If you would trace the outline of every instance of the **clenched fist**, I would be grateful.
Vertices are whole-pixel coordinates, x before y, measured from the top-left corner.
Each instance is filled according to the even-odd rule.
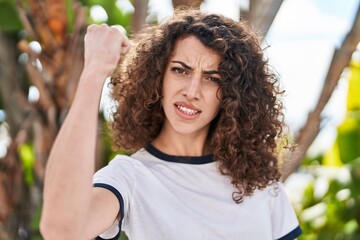
[[[130,46],[129,41],[123,32],[116,26],[109,26],[105,24],[99,25],[91,25],[87,28],[87,32],[85,36],[85,62],[84,67],[97,71],[104,74],[107,76],[111,75],[111,74],[120,60],[121,54],[126,52]]]

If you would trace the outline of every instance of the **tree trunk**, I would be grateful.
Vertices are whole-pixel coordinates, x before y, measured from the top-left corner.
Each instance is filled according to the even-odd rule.
[[[142,29],[144,26],[146,22],[148,2],[148,0],[134,0],[133,3],[135,10],[133,17],[133,24],[132,22],[133,28],[132,26],[133,33],[135,33]]]
[[[190,7],[195,9],[199,9],[203,1],[204,0],[172,0],[172,1],[174,8],[185,7]]]

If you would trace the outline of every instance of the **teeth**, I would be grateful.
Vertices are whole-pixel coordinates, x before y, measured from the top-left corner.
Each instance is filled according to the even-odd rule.
[[[179,106],[178,104],[177,108],[181,111],[189,115],[193,115],[197,113],[198,113],[198,111],[184,107],[185,106]]]

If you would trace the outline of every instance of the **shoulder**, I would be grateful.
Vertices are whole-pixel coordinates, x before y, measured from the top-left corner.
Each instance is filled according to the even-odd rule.
[[[135,176],[135,172],[138,167],[142,165],[140,161],[132,156],[130,156],[122,154],[118,154],[112,159],[111,159],[107,165],[101,168],[95,173],[94,178],[96,180],[99,178],[109,178],[120,179],[124,177],[129,178],[134,178]]]
[[[130,155],[120,154],[116,155],[109,163],[108,166],[114,167],[125,166],[129,166],[133,167],[137,165],[141,165],[148,160],[152,159],[151,158],[151,154],[150,156],[144,149],[141,149],[136,152]]]
[[[267,186],[265,189],[267,193],[268,194],[272,197],[276,197],[283,194],[287,195],[286,194],[286,190],[284,184],[281,182],[277,181]]]
[[[256,189],[253,194],[249,197],[258,197],[262,199],[266,198],[267,199],[271,199],[276,198],[280,196],[285,195],[286,197],[286,191],[283,183],[281,182],[276,182],[269,184],[269,185],[262,189]]]
[[[266,204],[269,208],[273,210],[287,206],[291,207],[291,203],[287,194],[284,184],[281,182],[275,182],[262,189],[256,189],[252,195],[246,198],[244,202],[249,201],[253,204]]]
[[[131,155],[119,154],[114,157],[106,166],[97,171],[95,176],[100,174],[120,176],[124,174],[130,176],[140,171],[141,172],[147,169],[156,159],[145,150],[141,149]]]

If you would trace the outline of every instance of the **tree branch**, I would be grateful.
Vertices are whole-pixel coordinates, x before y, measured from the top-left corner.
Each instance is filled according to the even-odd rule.
[[[334,90],[343,71],[348,65],[351,59],[352,54],[356,49],[357,46],[360,41],[360,5],[351,29],[345,38],[340,48],[335,51],[325,81],[320,97],[313,111],[310,112],[307,120],[296,139],[297,149],[292,152],[290,152],[286,155],[282,169],[282,175],[284,180],[301,165],[302,162],[308,149],[314,141],[320,130],[321,114],[329,100]]]

